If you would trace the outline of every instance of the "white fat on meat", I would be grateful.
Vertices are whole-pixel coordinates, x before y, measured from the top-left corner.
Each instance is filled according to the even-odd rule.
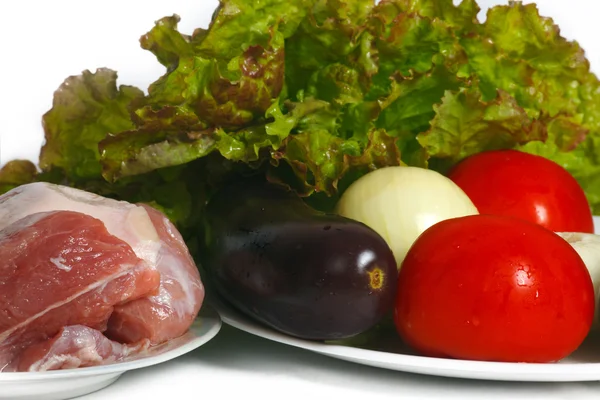
[[[57,211],[74,211],[89,215],[102,221],[108,232],[126,242],[130,245],[137,256],[152,266],[156,266],[161,244],[158,234],[146,210],[142,207],[129,203],[103,197],[84,191],[63,186],[40,182],[20,186],[7,193],[0,201],[0,230],[29,215],[42,212]]]

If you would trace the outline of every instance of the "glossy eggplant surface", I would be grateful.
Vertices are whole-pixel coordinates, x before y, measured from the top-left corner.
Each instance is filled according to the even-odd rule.
[[[212,197],[207,207],[204,226],[201,262],[218,294],[244,314],[277,330],[290,335],[310,340],[327,340],[348,338],[366,331],[380,321],[392,308],[396,290],[397,270],[393,254],[386,242],[374,231],[362,223],[335,215],[318,212],[308,206],[294,194],[271,184],[251,182],[238,182],[223,189]]]

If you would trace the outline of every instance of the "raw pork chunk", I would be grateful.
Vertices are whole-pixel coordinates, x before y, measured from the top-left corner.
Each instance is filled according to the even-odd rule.
[[[16,188],[0,197],[0,371],[57,369],[100,364],[121,359],[132,353],[181,335],[190,327],[203,302],[204,290],[196,267],[179,233],[163,214],[152,208],[109,199],[76,189],[43,183],[35,183]]]

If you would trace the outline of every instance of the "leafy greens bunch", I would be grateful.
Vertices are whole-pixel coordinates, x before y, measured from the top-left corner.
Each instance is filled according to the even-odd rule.
[[[550,158],[568,169],[582,185],[594,210],[600,212],[600,85],[579,45],[563,38],[551,19],[541,17],[536,7],[515,2],[489,9],[485,23],[478,22],[476,0],[464,0],[457,6],[450,0],[385,0],[376,5],[372,0],[221,0],[208,29],[197,29],[191,36],[178,32],[178,15],[162,18],[140,41],[143,48],[153,52],[167,72],[148,87],[148,95],[134,87],[117,85],[117,73],[106,68],[68,78],[56,92],[52,109],[42,117],[46,141],[41,151],[39,169],[28,161],[11,161],[0,172],[0,190],[5,191],[20,184],[38,180],[70,185],[111,197],[150,204],[164,211],[190,239],[207,196],[225,181],[254,174],[291,187],[316,208],[330,210],[346,187],[369,170],[392,165],[414,165],[442,172],[469,155],[490,149],[513,148]]]

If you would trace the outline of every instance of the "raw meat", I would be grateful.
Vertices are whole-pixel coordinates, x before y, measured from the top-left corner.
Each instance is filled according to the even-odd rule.
[[[17,369],[21,371],[41,371],[76,368],[120,361],[132,355],[139,354],[148,349],[150,345],[150,340],[141,340],[137,345],[124,345],[108,339],[99,331],[82,325],[76,325],[63,328],[54,338],[27,348],[18,358]]]
[[[63,211],[59,212],[36,213],[19,220],[0,231],[0,371],[15,370],[15,365],[24,349],[44,342],[56,335],[62,328],[74,325],[83,325],[99,331],[104,331],[114,306],[156,293],[159,288],[160,276],[157,270],[136,256],[128,244],[108,233],[103,223],[97,219],[81,213]]]
[[[204,290],[198,271],[180,234],[164,215],[151,207],[113,200],[75,189],[43,183],[34,183],[19,187],[0,197],[0,230],[21,232],[22,218],[40,218],[41,213],[62,210],[83,214],[101,220],[108,234],[128,245],[133,254],[139,260],[135,270],[151,271],[160,281],[152,291],[142,294],[136,293],[110,306],[102,315],[91,323],[75,320],[55,322],[53,312],[46,322],[55,327],[53,332],[46,332],[48,341],[53,336],[69,334],[72,325],[84,325],[103,332],[107,338],[130,344],[130,348],[139,349],[141,343],[157,344],[185,333],[198,313],[204,298]],[[109,284],[103,286],[103,295],[126,294],[141,284],[133,279],[129,290]],[[70,265],[59,257],[52,257],[51,264],[58,270]],[[28,363],[32,365],[50,365],[64,367],[78,363],[71,361],[61,364],[55,360],[50,363]],[[0,313],[0,346],[4,346],[2,336],[2,324],[12,324]],[[97,307],[90,298],[89,310],[95,314]],[[30,298],[28,288],[22,291],[25,300]],[[116,343],[110,342],[113,349],[123,350]],[[4,285],[0,274],[0,292]],[[62,248],[66,252],[70,245],[64,244]],[[2,367],[2,354],[0,350],[0,371]],[[62,294],[65,289],[62,285],[58,292]],[[2,258],[0,258],[0,268],[4,268]],[[42,280],[29,286],[41,285]],[[32,232],[39,228],[32,224]],[[13,355],[17,351],[12,343]],[[64,338],[55,342],[64,343]],[[7,232],[0,235],[11,236]],[[38,339],[31,339],[30,344]],[[88,268],[94,264],[89,262]],[[58,332],[64,327],[63,333]]]
[[[123,342],[133,343],[146,338],[150,339],[152,343],[158,343],[181,335],[186,332],[193,321],[203,300],[204,292],[200,279],[198,270],[180,234],[172,224],[163,214],[148,206],[144,206],[159,236],[163,242],[159,252],[157,267],[161,277],[161,284],[157,295],[144,298],[118,306],[110,318],[107,336]]]

